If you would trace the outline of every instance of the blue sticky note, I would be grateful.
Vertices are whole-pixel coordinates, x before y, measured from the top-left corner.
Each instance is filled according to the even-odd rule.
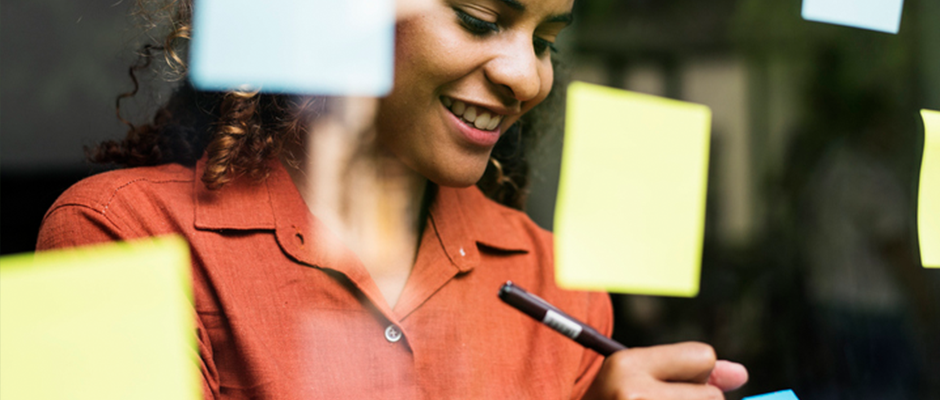
[[[802,10],[802,17],[807,20],[848,26],[896,34],[899,28],[904,0],[804,0]]]
[[[190,78],[196,87],[204,90],[259,89],[264,92],[330,95],[383,96],[390,91],[393,80],[395,9],[394,0],[197,0],[194,9],[190,62]]]
[[[742,400],[799,400],[795,394],[792,390],[784,390],[760,395],[747,397]]]

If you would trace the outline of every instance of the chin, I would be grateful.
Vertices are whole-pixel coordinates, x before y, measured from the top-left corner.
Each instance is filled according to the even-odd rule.
[[[429,180],[439,186],[447,187],[462,188],[469,187],[477,183],[482,177],[485,171],[487,159],[481,163],[476,161],[473,165],[462,165],[449,163],[445,160],[443,166],[436,168],[429,168],[417,171]]]

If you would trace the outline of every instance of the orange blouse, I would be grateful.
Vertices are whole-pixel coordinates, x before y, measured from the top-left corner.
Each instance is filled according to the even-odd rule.
[[[198,349],[206,398],[323,399],[484,399],[507,398],[562,399],[582,397],[604,359],[501,302],[496,295],[501,284],[509,279],[610,336],[612,326],[611,304],[607,294],[565,291],[556,287],[553,276],[552,237],[523,214],[487,199],[477,188],[439,188],[421,241],[414,268],[395,307],[390,307],[356,256],[312,216],[284,168],[278,164],[262,184],[239,179],[218,191],[208,191],[200,181],[203,161],[193,168],[174,164],[114,171],[87,178],[66,191],[46,214],[37,244],[39,250],[172,233],[182,234],[191,244]]]

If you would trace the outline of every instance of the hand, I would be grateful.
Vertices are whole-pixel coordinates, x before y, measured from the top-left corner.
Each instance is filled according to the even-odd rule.
[[[685,400],[708,399],[724,399],[723,392],[736,389],[744,384],[748,378],[747,370],[740,364],[722,360],[716,360],[714,349],[705,343],[686,342],[675,344],[623,350],[608,357],[584,398],[589,399],[660,400],[681,399]]]

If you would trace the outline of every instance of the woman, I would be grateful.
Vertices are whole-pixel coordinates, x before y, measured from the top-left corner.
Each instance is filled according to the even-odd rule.
[[[572,0],[446,0],[399,21],[396,34],[396,74],[393,92],[379,101],[373,124],[367,123],[364,136],[344,141],[329,106],[319,100],[252,93],[199,93],[183,85],[149,125],[132,128],[124,142],[99,145],[95,159],[135,167],[87,178],[66,192],[47,213],[37,247],[43,249],[170,233],[181,234],[191,243],[199,359],[205,398],[602,398],[711,399],[744,383],[747,374],[740,365],[717,361],[709,345],[690,343],[626,350],[604,359],[500,303],[495,293],[509,279],[610,335],[613,324],[607,294],[563,291],[555,287],[552,266],[552,238],[521,213],[488,199],[483,192],[509,206],[521,204],[526,169],[517,144],[525,141],[517,123],[525,114],[548,97],[552,87],[551,42],[571,20]],[[189,29],[191,5],[184,1],[175,9],[174,28],[163,49],[170,60]],[[322,145],[332,140],[342,143],[339,148]],[[305,173],[303,165],[315,165],[314,173]]]

